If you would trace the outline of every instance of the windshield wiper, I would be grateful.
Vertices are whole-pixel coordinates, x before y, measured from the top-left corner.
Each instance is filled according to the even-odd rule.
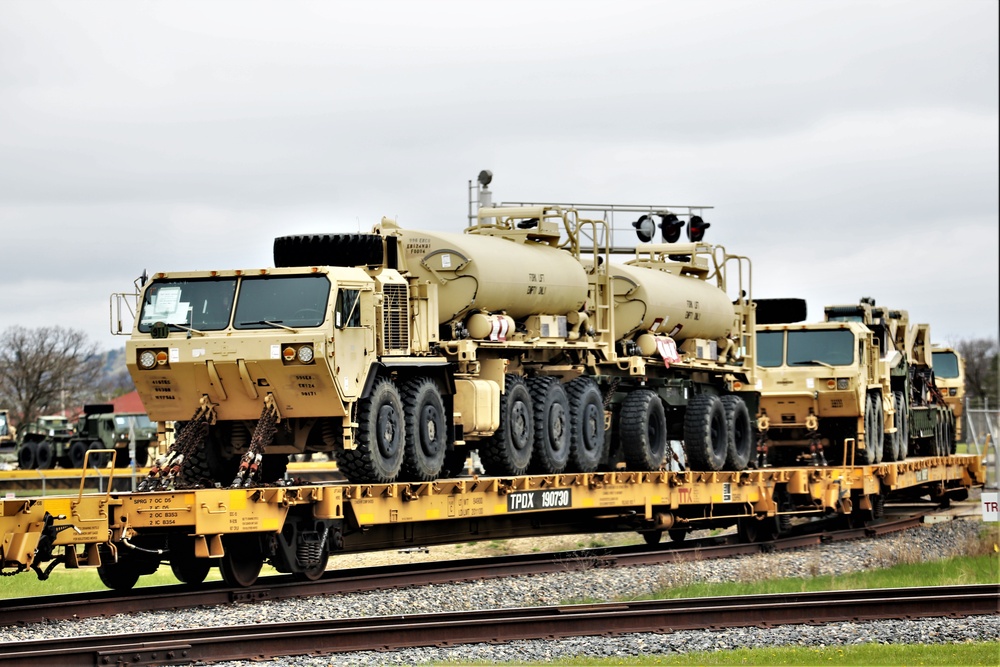
[[[297,334],[299,330],[283,324],[283,320],[259,320],[257,321],[240,322],[240,326],[264,325],[268,325],[274,328],[281,328]]]
[[[188,336],[189,338],[193,332],[201,336],[207,335],[204,332],[185,325],[174,323],[172,323],[168,326],[175,327],[188,332]]]
[[[808,365],[806,364],[820,365],[831,369],[835,369],[834,365],[818,360],[812,359],[810,360],[804,360],[793,362],[792,361],[792,365]]]

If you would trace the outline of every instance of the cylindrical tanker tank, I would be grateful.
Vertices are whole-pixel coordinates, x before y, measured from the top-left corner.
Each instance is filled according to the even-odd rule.
[[[614,299],[616,341],[641,331],[652,331],[658,334],[669,334],[677,341],[693,338],[716,339],[724,337],[733,329],[735,321],[735,308],[726,293],[713,284],[695,277],[679,275],[652,268],[630,265],[612,265],[610,269]]]
[[[563,315],[581,310],[586,302],[588,291],[587,277],[581,264],[568,252],[543,243],[515,241],[495,236],[395,229],[392,234],[397,236],[408,270],[421,278],[438,284],[440,323],[455,322],[476,311],[504,312],[515,320],[537,314]]]

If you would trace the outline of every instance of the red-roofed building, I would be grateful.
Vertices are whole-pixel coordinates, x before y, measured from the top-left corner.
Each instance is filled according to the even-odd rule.
[[[133,391],[129,393],[116,398],[111,401],[114,406],[114,412],[119,413],[145,413],[146,411],[137,391]]]

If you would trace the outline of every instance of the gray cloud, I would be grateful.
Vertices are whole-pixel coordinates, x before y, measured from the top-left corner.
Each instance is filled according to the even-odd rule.
[[[525,3],[401,2],[80,3],[11,0],[0,4],[0,224],[4,230],[0,282],[5,297],[0,326],[62,324],[82,328],[108,347],[122,343],[106,334],[107,294],[127,288],[138,272],[269,265],[272,236],[295,232],[365,229],[386,214],[408,226],[456,229],[465,224],[467,179],[491,167],[498,199],[714,204],[712,239],[753,258],[758,295],[807,290],[816,314],[824,303],[871,295],[930,321],[936,334],[997,336],[998,122],[997,5],[989,2],[566,2]]]

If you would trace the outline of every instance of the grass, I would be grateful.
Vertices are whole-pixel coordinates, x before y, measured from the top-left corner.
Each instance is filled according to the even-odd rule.
[[[1000,641],[955,644],[897,645],[863,644],[838,647],[806,647],[796,646],[709,652],[699,652],[607,658],[578,658],[553,664],[592,667],[628,665],[657,666],[690,665],[785,665],[888,666],[957,666],[995,666],[1000,663]],[[531,663],[513,662],[506,665],[550,665],[554,663]],[[489,665],[495,663],[483,661],[460,663],[470,665]],[[447,665],[457,663],[437,663]]]

